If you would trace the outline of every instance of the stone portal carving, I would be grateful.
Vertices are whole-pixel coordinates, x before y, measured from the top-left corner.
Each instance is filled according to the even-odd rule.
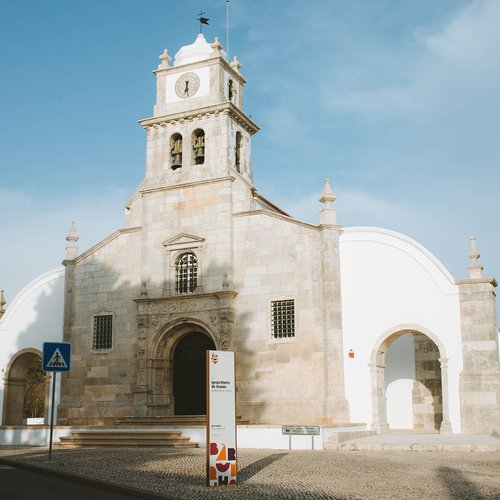
[[[173,363],[173,353],[176,344],[187,332],[200,331],[212,338],[218,350],[231,350],[235,315],[234,310],[234,300],[236,292],[225,289],[219,292],[158,298],[150,298],[144,295],[134,301],[138,304],[137,325],[137,339],[135,347],[136,368],[137,376],[134,391],[134,417],[165,416],[173,414],[173,394],[172,385]]]

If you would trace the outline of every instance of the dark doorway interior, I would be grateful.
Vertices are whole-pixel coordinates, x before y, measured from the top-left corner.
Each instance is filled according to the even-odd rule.
[[[180,340],[175,349],[173,357],[173,386],[175,402],[174,411],[176,415],[202,415],[206,414],[206,350],[215,350],[215,346],[212,340],[204,334],[199,332],[194,332],[186,335]]]

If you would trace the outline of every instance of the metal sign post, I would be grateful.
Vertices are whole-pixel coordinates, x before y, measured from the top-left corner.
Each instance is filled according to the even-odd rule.
[[[53,372],[52,377],[52,386],[51,409],[50,427],[49,450],[49,462],[51,459],[52,452],[53,436],[53,425],[55,406],[55,392],[57,372]]]
[[[55,396],[56,388],[57,372],[68,371],[70,370],[70,355],[71,345],[68,343],[49,343],[47,342],[43,344],[42,370],[46,372],[53,372],[52,381],[51,413],[50,422],[49,453],[49,459],[51,461],[53,440],[53,428],[55,408]]]
[[[314,450],[314,435],[320,435],[320,425],[286,425],[282,427],[282,435],[289,435],[289,448],[291,451],[292,435],[311,435],[311,449]]]

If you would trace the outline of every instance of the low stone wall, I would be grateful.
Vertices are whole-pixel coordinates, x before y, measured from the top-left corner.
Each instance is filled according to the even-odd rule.
[[[340,435],[345,433],[351,436],[360,432],[366,432],[366,425],[361,424],[356,427],[322,427],[319,435],[295,435],[291,436],[283,435],[281,426],[241,425],[237,426],[237,439],[238,447],[256,449],[288,449],[303,450],[309,450],[313,448],[317,450],[324,449],[324,445],[332,438],[336,441],[344,441]],[[0,431],[0,446],[48,446],[50,430],[50,426],[1,426]],[[183,435],[188,436],[202,448],[206,447],[206,430],[204,426],[190,427],[183,427],[175,426],[171,430],[181,431]],[[69,436],[72,432],[89,430],[106,432],[112,427],[86,427],[54,426],[53,437],[53,444],[57,445],[61,436]],[[170,430],[166,426],[158,427],[150,426],[142,428],[120,426],[118,430],[115,426],[113,429],[122,432],[145,432],[155,430]]]

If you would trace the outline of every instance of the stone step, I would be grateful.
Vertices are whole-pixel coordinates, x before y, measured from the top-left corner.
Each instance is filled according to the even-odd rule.
[[[114,420],[117,425],[138,426],[206,426],[206,415],[177,415],[175,416],[147,417],[128,417]]]
[[[164,440],[177,439],[181,437],[182,433],[175,431],[160,431],[156,432],[152,431],[80,431],[72,433],[73,437],[78,438],[112,439],[133,439],[139,437],[142,439],[159,439]]]
[[[206,425],[206,415],[175,415],[173,416],[149,417],[127,417],[119,419],[115,419],[115,424],[121,426],[121,425],[132,426],[152,426],[175,427],[181,427],[204,426]],[[244,420],[239,416],[237,416],[237,425],[249,425],[249,421]]]
[[[370,430],[354,430],[352,431],[346,431],[331,433],[326,441],[323,446],[323,449],[330,450],[335,450],[343,448],[343,443],[353,440],[365,437],[370,436],[376,435],[376,431]]]
[[[198,443],[191,442],[189,437],[181,435],[181,432],[164,432],[160,431],[156,432],[148,431],[144,432],[118,431],[82,431],[78,432],[72,432],[71,436],[60,437],[59,447],[64,448],[95,447],[161,447],[184,448],[193,448],[198,447]]]

